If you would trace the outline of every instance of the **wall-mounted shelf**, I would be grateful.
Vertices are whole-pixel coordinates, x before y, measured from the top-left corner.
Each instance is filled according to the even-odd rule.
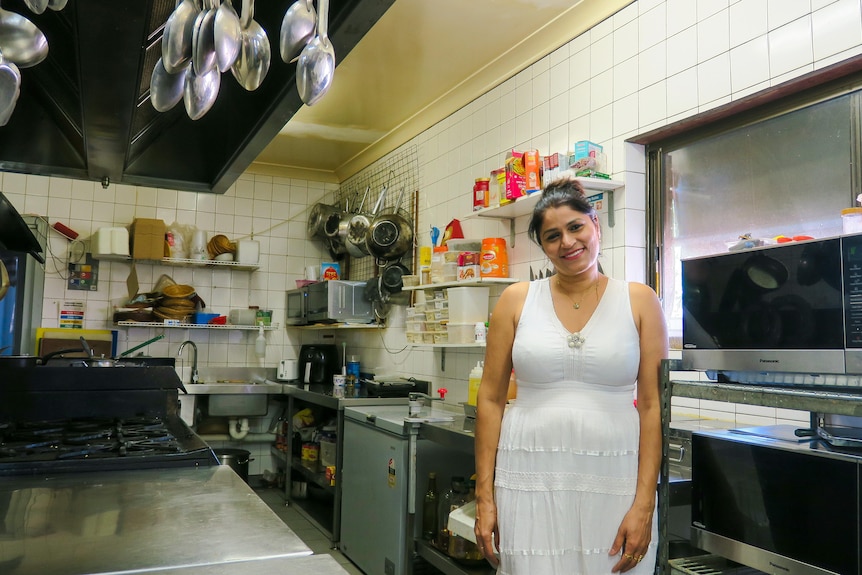
[[[496,285],[507,285],[515,283],[521,280],[515,278],[483,278],[476,281],[454,281],[429,284],[425,284],[414,286],[403,286],[402,291],[410,291],[430,289],[439,289],[451,287],[470,287]]]
[[[163,258],[158,260],[140,259],[133,259],[129,256],[120,255],[102,254],[104,255],[94,256],[94,259],[104,261],[115,261],[129,263],[135,263],[156,264],[177,267],[216,268],[226,268],[247,271],[254,271],[259,269],[259,264],[254,264],[231,261],[203,260],[197,260],[177,258]]]
[[[504,220],[509,220],[510,229],[509,240],[511,248],[515,246],[514,218],[531,213],[535,205],[542,195],[542,191],[538,191],[521,197],[510,203],[501,206],[485,208],[470,213],[464,216],[463,219],[478,218],[488,218]],[[595,191],[600,193],[586,196],[592,202],[606,198],[608,213],[608,224],[610,228],[614,226],[613,194],[604,192],[610,192],[624,186],[624,182],[613,180],[607,180],[599,178],[580,177],[575,178],[586,191]]]
[[[196,329],[219,330],[258,330],[261,326],[245,325],[235,325],[227,324],[223,325],[213,324],[197,324],[185,323],[171,324],[160,322],[118,321],[113,325],[127,327],[148,327],[178,329]],[[269,326],[263,326],[264,331],[273,331],[279,328],[279,324],[273,324]]]

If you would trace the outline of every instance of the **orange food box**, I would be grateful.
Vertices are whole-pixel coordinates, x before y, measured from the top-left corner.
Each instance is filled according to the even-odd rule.
[[[523,158],[525,175],[525,181],[526,193],[529,194],[541,190],[542,186],[541,177],[542,159],[537,149],[524,152]]]

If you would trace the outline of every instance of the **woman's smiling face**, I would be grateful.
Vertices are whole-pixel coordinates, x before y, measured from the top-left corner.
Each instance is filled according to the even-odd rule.
[[[540,235],[542,249],[559,271],[583,271],[595,263],[598,258],[601,232],[596,218],[583,213],[566,206],[547,208],[544,215]]]

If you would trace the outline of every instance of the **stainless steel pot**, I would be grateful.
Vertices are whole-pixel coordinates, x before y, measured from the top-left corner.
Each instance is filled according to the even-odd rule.
[[[414,235],[412,222],[400,213],[400,207],[404,194],[403,187],[394,212],[375,215],[367,234],[366,245],[369,254],[373,256],[380,262],[398,260],[412,248]]]
[[[391,294],[401,293],[403,287],[403,275],[410,275],[410,269],[399,261],[387,263],[380,274],[382,287]]]

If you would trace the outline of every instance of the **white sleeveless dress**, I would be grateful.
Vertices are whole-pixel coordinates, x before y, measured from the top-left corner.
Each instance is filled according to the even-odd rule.
[[[595,311],[582,331],[572,334],[565,329],[555,312],[548,279],[531,282],[514,338],[513,363],[518,382],[518,398],[504,414],[496,461],[495,488],[500,536],[501,560],[499,575],[608,575],[620,556],[607,556],[621,522],[634,500],[638,465],[639,415],[632,403],[640,356],[639,339],[632,313],[627,282],[611,279]],[[641,563],[627,574],[645,574],[654,572],[657,543],[657,521],[654,513],[651,546]]]

